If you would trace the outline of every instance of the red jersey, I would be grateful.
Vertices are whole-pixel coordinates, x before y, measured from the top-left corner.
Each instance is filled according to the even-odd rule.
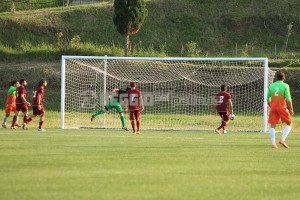
[[[226,92],[223,91],[223,92],[218,93],[215,98],[215,102],[217,105],[217,111],[228,111],[228,100],[232,98],[231,97],[230,93]]]
[[[42,87],[36,87],[33,92],[32,95],[32,106],[41,105],[42,105],[42,103],[44,96],[44,88]],[[37,95],[40,95],[40,98],[39,103],[37,97],[39,96]]]
[[[18,88],[17,86],[16,93],[16,104],[23,104],[23,101],[21,97],[21,94],[23,94],[23,95],[26,100],[26,92],[27,94],[25,87],[21,86],[19,86]]]
[[[136,89],[131,89],[127,91],[128,96],[128,100],[129,110],[140,110],[141,102],[140,103],[140,98],[142,95],[140,90]]]

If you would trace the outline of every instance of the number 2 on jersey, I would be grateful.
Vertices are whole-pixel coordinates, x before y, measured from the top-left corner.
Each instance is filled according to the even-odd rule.
[[[219,103],[223,103],[224,97],[225,96],[220,96],[219,99]]]
[[[277,86],[275,89],[275,96],[278,96],[279,88]]]

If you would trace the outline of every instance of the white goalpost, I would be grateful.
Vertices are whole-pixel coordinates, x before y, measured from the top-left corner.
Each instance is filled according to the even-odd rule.
[[[108,96],[114,88],[125,89],[133,81],[137,83],[137,88],[142,91],[145,107],[141,115],[141,130],[153,129],[162,130],[205,130],[214,131],[220,124],[220,116],[211,114],[211,107],[214,97],[220,90],[221,84],[227,84],[229,93],[231,93],[236,119],[231,121],[228,127],[228,131],[252,131],[267,132],[267,123],[268,107],[266,99],[267,88],[273,81],[275,72],[268,68],[268,58],[165,58],[143,57],[119,57],[97,56],[62,56],[61,85],[61,128],[96,128],[121,129],[121,124],[119,116],[115,110],[111,110],[107,113],[96,117],[94,121],[90,122],[90,116],[104,107]],[[127,125],[130,129],[129,114],[124,112]]]

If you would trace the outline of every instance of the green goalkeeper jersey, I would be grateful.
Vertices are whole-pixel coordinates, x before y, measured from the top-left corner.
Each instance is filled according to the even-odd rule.
[[[115,99],[112,99],[108,100],[108,101],[106,105],[106,108],[109,110],[115,108],[118,112],[122,112],[123,110],[123,109],[120,103]]]

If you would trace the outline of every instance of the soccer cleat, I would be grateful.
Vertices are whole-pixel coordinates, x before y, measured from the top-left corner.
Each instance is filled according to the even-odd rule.
[[[5,128],[6,128],[6,124],[2,124],[2,127]]]
[[[13,126],[11,126],[11,129],[15,130],[17,129]]]
[[[135,132],[136,135],[139,135],[140,133],[140,131]]]
[[[276,145],[277,144],[273,145],[272,146],[273,149],[277,149],[279,147]]]
[[[93,121],[95,117],[96,116],[92,115],[91,120],[92,123]]]
[[[21,127],[21,125],[17,124],[14,125],[17,127]]]
[[[23,123],[22,129],[24,130],[28,130],[28,128],[26,124],[27,123]]]
[[[41,128],[37,130],[41,132],[46,132],[46,130],[42,128]]]
[[[223,130],[223,134],[227,134],[227,130]]]
[[[219,130],[217,129],[214,131],[218,134],[221,134]]]
[[[283,147],[288,148],[288,145],[284,142],[286,141],[280,140],[279,141],[279,145],[280,143]]]
[[[128,131],[130,130],[126,127],[122,127],[123,130]]]

